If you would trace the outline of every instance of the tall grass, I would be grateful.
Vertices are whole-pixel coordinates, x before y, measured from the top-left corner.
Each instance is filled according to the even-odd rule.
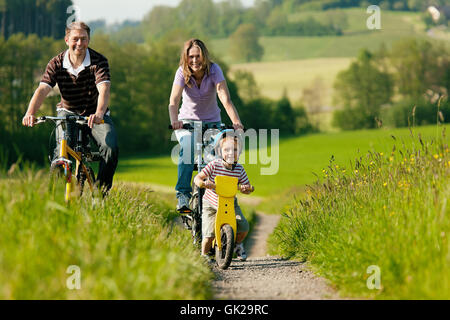
[[[173,223],[174,211],[169,204],[148,188],[125,184],[116,184],[106,200],[94,202],[88,194],[66,206],[63,200],[62,189],[55,194],[49,191],[46,171],[33,171],[17,172],[13,178],[3,177],[0,181],[0,299],[203,299],[211,297],[210,281],[213,275],[192,244],[188,233]],[[65,284],[72,274],[67,272],[70,265],[77,265],[81,271],[81,290],[70,290]]]
[[[393,135],[394,145],[390,153],[371,151],[346,166],[340,166],[331,161],[328,167],[323,170],[323,179],[308,187],[306,195],[300,199],[285,213],[270,240],[272,252],[309,261],[312,267],[320,274],[331,280],[343,293],[360,297],[372,297],[384,299],[450,299],[450,207],[447,202],[450,195],[450,155],[445,130],[436,138],[424,141],[420,134],[411,132],[411,138],[401,141]],[[367,268],[372,265],[380,267],[381,289],[370,290],[366,283],[372,272],[367,273]]]

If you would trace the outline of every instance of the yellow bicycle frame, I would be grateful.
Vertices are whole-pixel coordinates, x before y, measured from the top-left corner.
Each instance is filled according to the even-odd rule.
[[[81,160],[81,152],[75,152],[67,143],[67,141],[64,137],[61,141],[60,158],[67,159],[69,154],[76,160],[76,165],[75,176],[79,176],[78,175],[80,168],[83,170],[86,176],[91,192],[94,192],[94,184],[88,171],[86,167]],[[65,202],[69,202],[72,197],[73,189],[73,181],[71,176],[66,183]]]
[[[234,204],[234,199],[237,192],[238,178],[226,176],[216,176],[215,178],[216,190],[215,190],[218,196],[218,208],[216,216],[215,225],[215,241],[217,244],[219,250],[222,250],[221,238],[220,233],[221,228],[224,224],[228,224],[232,227],[234,234],[234,243],[236,240],[236,233],[237,229],[236,216]]]

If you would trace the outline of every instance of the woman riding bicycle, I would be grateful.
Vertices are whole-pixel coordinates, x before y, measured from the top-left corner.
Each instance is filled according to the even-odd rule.
[[[204,43],[198,39],[192,39],[185,42],[180,59],[180,65],[175,75],[168,108],[171,123],[181,147],[179,156],[178,171],[178,180],[175,188],[178,201],[177,210],[189,209],[189,201],[192,193],[191,182],[194,165],[194,138],[192,132],[182,129],[184,123],[190,123],[194,121],[201,121],[207,127],[219,126],[221,122],[220,111],[216,100],[218,96],[233,124],[234,130],[243,129],[238,113],[230,98],[229,91],[221,68],[210,60],[208,51]],[[181,97],[183,98],[182,104],[178,114]]]

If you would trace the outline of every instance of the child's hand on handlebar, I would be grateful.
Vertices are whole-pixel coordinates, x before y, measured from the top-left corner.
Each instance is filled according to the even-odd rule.
[[[247,194],[249,194],[254,191],[254,187],[251,185],[249,184],[245,184],[247,185],[239,185],[239,189],[242,193]]]
[[[205,180],[207,181],[204,181],[203,186],[204,188],[209,189],[215,189],[216,187],[215,183],[209,180]]]

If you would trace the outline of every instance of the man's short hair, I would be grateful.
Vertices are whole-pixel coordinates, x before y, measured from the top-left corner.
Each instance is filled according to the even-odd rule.
[[[84,30],[87,32],[89,39],[90,37],[90,29],[88,25],[83,22],[73,22],[66,26],[66,28],[65,35],[68,36],[72,29],[73,30]]]

